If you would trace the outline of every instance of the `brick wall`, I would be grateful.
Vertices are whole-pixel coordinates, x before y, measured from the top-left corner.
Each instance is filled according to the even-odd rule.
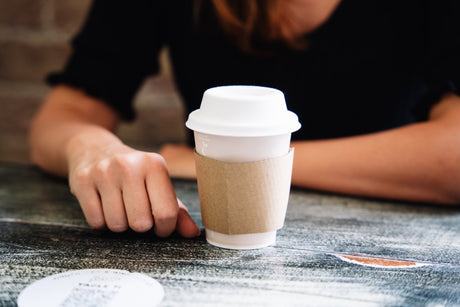
[[[42,80],[49,71],[58,70],[63,66],[70,51],[69,42],[83,21],[91,0],[0,0],[0,161],[28,162],[27,133],[30,120],[49,90]],[[132,124],[122,124],[118,132],[119,136],[127,143],[141,149],[151,150],[166,142],[179,142],[184,140],[185,136],[183,108],[172,82],[166,51],[161,54],[162,72],[159,76],[147,80],[134,101],[139,114],[138,119]]]

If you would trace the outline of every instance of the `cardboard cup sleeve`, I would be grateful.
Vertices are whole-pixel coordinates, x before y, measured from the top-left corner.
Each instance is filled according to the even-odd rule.
[[[225,234],[241,234],[260,233],[278,230],[283,226],[289,198],[294,153],[294,149],[290,149],[289,153],[283,156],[254,162],[234,163],[227,163],[203,156],[195,152],[195,160],[197,172],[197,178],[203,226],[208,229]]]

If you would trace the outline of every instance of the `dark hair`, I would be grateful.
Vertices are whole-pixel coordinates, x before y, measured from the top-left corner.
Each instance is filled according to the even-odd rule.
[[[289,36],[282,30],[283,15],[282,6],[283,0],[212,0],[216,14],[224,30],[242,51],[253,51],[253,45],[255,41],[268,42],[273,42],[280,41],[295,49],[303,49],[306,42],[301,38]]]

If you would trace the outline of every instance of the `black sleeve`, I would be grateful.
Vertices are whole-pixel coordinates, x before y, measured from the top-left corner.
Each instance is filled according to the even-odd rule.
[[[425,17],[427,21],[426,38],[425,74],[427,87],[427,91],[420,103],[416,109],[416,113],[426,118],[432,106],[441,99],[442,95],[448,92],[453,92],[460,96],[460,1],[456,0],[442,0],[438,1],[426,1],[430,3],[427,7]]]
[[[432,81],[446,83],[450,90],[460,94],[460,2],[457,0],[447,0],[443,12],[441,21],[440,19],[439,42],[433,47],[433,56]]]
[[[158,73],[158,54],[165,40],[165,28],[166,23],[163,19],[165,15],[161,6],[162,1],[142,0],[131,1],[111,0],[95,0],[83,27],[73,40],[72,44],[73,50],[63,71],[48,76],[47,81],[50,85],[64,84],[81,89],[91,96],[101,99],[117,110],[124,120],[131,120],[136,116],[131,102],[136,92],[147,75]]]

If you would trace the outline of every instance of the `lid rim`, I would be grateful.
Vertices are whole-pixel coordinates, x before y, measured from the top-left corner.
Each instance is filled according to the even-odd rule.
[[[283,134],[290,133],[297,131],[301,128],[301,124],[299,122],[290,125],[286,127],[274,126],[269,127],[261,125],[259,126],[249,126],[245,125],[235,126],[222,126],[220,129],[215,126],[211,127],[205,124],[191,123],[187,121],[186,123],[186,127],[194,131],[213,135],[230,136],[267,136]]]
[[[210,88],[206,90],[203,96],[200,108],[195,110],[190,113],[185,124],[187,128],[199,132],[216,135],[229,136],[264,136],[291,133],[300,129],[301,125],[297,114],[287,109],[283,92],[278,89],[260,86],[228,85]]]

